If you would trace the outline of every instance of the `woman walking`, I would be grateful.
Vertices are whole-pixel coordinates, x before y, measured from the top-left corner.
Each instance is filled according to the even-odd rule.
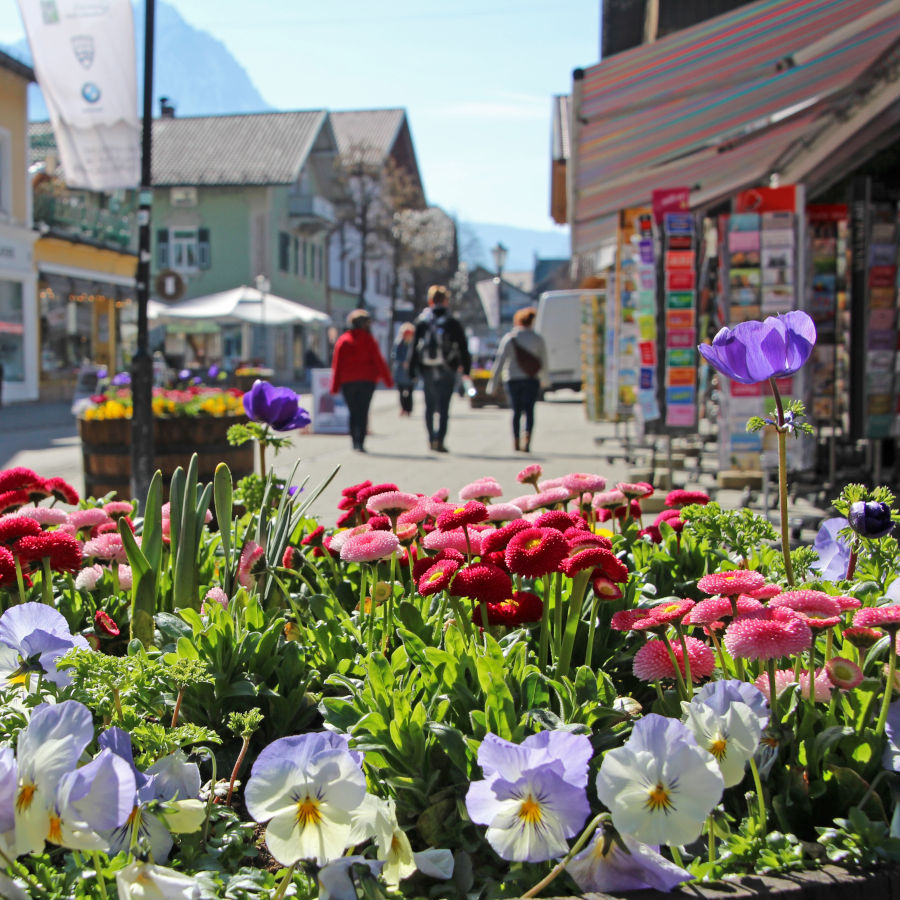
[[[393,377],[399,393],[400,411],[401,416],[410,416],[413,408],[413,397],[414,381],[410,375],[409,363],[413,347],[413,338],[415,330],[414,323],[406,322],[401,327],[392,350],[393,368]]]
[[[341,390],[349,411],[349,425],[353,448],[364,453],[364,441],[367,433],[369,408],[377,381],[382,381],[386,387],[393,387],[393,381],[386,362],[370,330],[371,321],[368,311],[356,308],[347,317],[348,330],[339,337],[335,345],[332,362],[332,378],[330,392],[334,394]]]
[[[495,393],[498,379],[502,380],[512,408],[512,426],[515,451],[529,452],[534,424],[534,407],[540,393],[541,376],[546,379],[547,369],[547,351],[543,338],[532,329],[537,312],[533,306],[517,310],[513,318],[514,328],[503,337],[499,345],[487,389],[488,394]],[[524,434],[520,429],[524,417]]]

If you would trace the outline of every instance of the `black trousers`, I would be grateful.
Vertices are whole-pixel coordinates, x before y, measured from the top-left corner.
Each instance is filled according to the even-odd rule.
[[[525,432],[532,433],[534,424],[534,408],[540,392],[540,382],[538,378],[526,378],[508,380],[505,385],[512,409],[512,427],[514,437],[518,440],[520,436],[521,420],[524,416]]]
[[[349,412],[349,425],[352,442],[355,449],[362,449],[367,431],[369,408],[376,384],[371,381],[353,381],[342,384],[341,390]]]
[[[454,390],[456,379],[456,372],[444,366],[422,366],[425,407],[425,421],[430,441],[443,442],[447,434],[450,401]],[[436,428],[434,422],[435,414],[438,420]]]
[[[411,413],[413,408],[413,385],[405,386],[398,385],[398,391],[401,410],[407,413]]]

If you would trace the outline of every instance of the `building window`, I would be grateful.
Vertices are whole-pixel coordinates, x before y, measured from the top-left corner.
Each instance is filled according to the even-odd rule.
[[[348,287],[353,289],[357,288],[359,263],[357,260],[350,260],[348,263]]]
[[[0,127],[0,213],[8,215],[12,213],[12,181],[11,158],[11,136],[9,130]]]
[[[300,263],[299,264],[300,244],[299,240],[295,235],[292,239],[292,271],[294,275],[298,275]]]
[[[196,229],[170,229],[170,243],[169,250],[171,262],[171,268],[181,271],[191,271],[199,268],[199,249],[198,234]]]
[[[302,264],[302,274],[303,278],[307,278],[309,274],[308,269],[307,241],[303,240],[301,244]]]
[[[170,268],[169,259],[169,229],[157,229],[157,269],[164,270]]]
[[[24,319],[22,283],[17,281],[0,280],[0,363],[3,367],[3,381],[24,381]]]
[[[286,272],[290,272],[290,262],[291,236],[285,232],[279,232],[278,255],[278,265],[279,271]]]
[[[210,236],[209,230],[201,227],[198,231],[198,264],[200,269],[209,269],[211,265]]]
[[[324,253],[323,247],[320,245],[315,248],[316,272],[315,277],[317,281],[323,281],[324,279],[323,265]]]

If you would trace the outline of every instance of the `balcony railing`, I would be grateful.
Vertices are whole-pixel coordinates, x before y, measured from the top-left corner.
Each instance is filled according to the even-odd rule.
[[[336,219],[333,203],[320,196],[311,194],[288,195],[288,215],[294,220],[296,225],[305,225],[324,228],[335,223]]]
[[[51,193],[35,191],[33,217],[36,228],[43,231],[49,230],[86,241],[119,249],[134,249],[136,245],[137,226],[135,209],[129,205],[121,205],[117,208],[101,208],[93,196],[73,192]]]

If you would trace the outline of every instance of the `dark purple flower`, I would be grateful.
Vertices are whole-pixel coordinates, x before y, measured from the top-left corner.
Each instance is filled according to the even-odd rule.
[[[733,328],[723,327],[710,344],[699,344],[700,354],[719,372],[740,383],[752,384],[792,374],[801,368],[809,357],[817,337],[814,323],[809,315],[801,311],[792,311],[785,314],[766,318],[763,322],[752,320],[740,323]]]
[[[129,386],[131,383],[131,375],[127,372],[121,372],[112,377],[111,383],[117,387]]]
[[[207,375],[210,380],[213,380],[219,377],[220,372],[220,368],[217,364],[212,364],[208,369]]]
[[[874,501],[856,501],[850,507],[848,518],[850,526],[856,532],[863,537],[874,539],[883,537],[889,533],[893,526],[890,507],[886,503]]]
[[[179,371],[178,376],[178,380],[186,380],[191,377],[191,373],[189,369],[184,368]]]
[[[299,396],[289,388],[272,386],[269,382],[257,380],[249,391],[244,394],[242,400],[245,411],[250,419],[266,424],[278,431],[287,431],[305,427],[310,424],[311,419],[309,413],[299,405]]]
[[[108,369],[105,367],[100,367],[97,371],[97,376],[99,380],[107,379],[108,375]]]
[[[812,568],[818,571],[822,581],[837,581],[842,580],[846,577],[851,552],[849,544],[837,533],[848,525],[848,520],[842,517],[834,517],[825,520],[819,530],[814,541],[814,548],[817,552],[819,557],[817,561],[812,564]]]
[[[203,381],[202,377],[198,375],[199,376],[195,376],[191,379],[191,383],[195,385],[200,385],[204,382]]]

